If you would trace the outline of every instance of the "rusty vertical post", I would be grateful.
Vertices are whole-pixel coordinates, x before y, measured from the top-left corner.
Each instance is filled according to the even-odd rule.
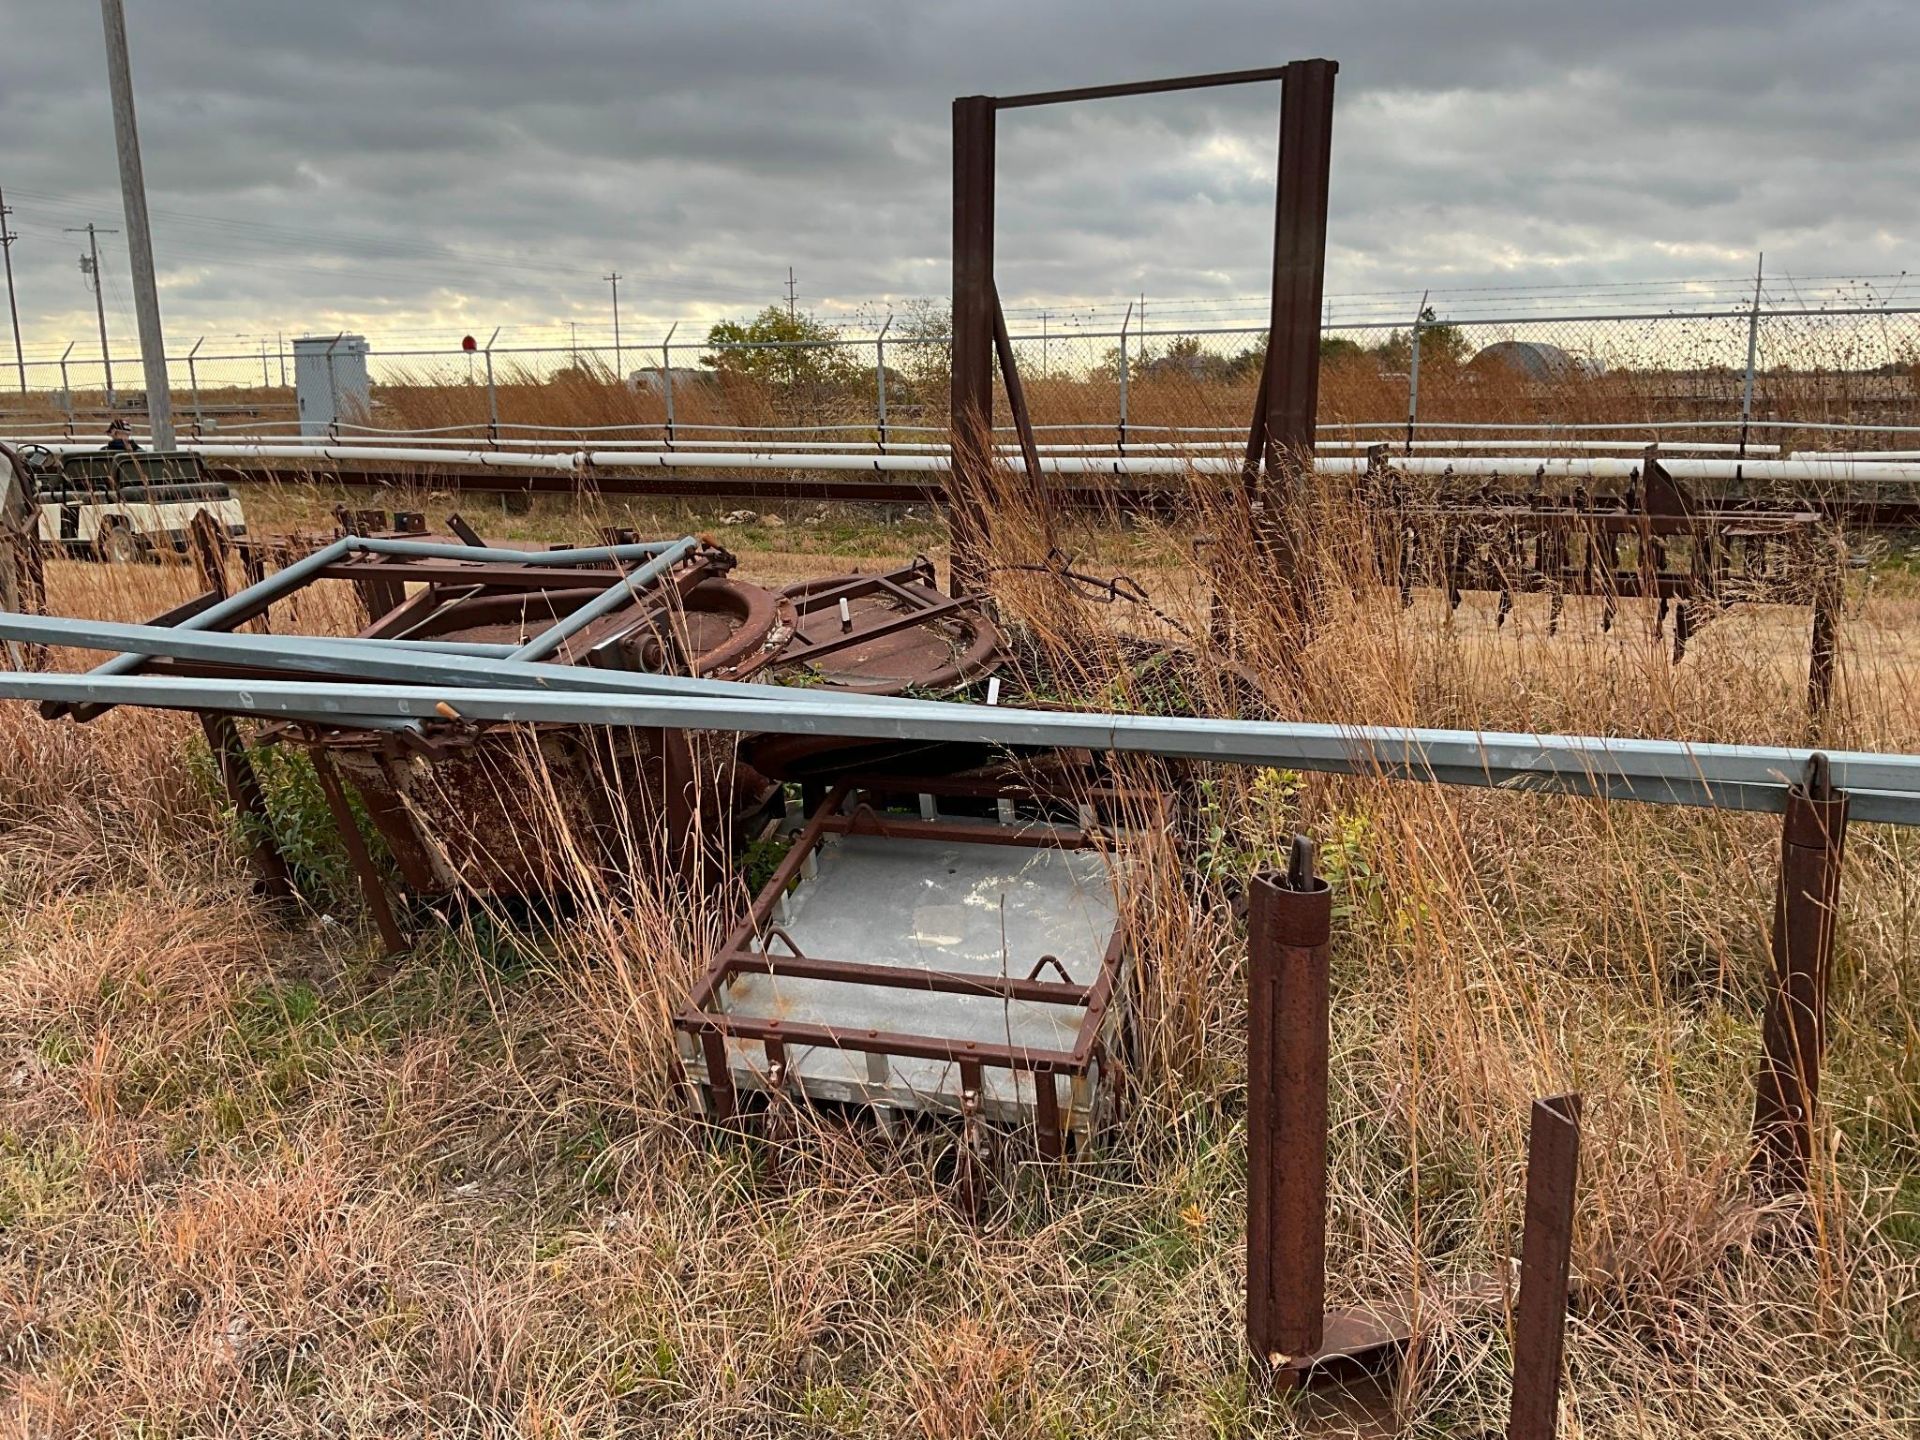
[[[1249,913],[1247,1339],[1255,1372],[1268,1374],[1320,1349],[1324,1328],[1328,1115],[1330,887],[1313,874],[1313,848],[1305,837],[1296,837],[1289,871],[1263,873],[1253,880]]]
[[[223,714],[201,713],[198,718],[231,802],[250,836],[250,850],[260,893],[275,901],[291,900],[295,892],[285,861],[274,842],[268,810],[260,784],[233,717]]]
[[[1841,602],[1841,585],[1837,570],[1829,574],[1824,570],[1817,579],[1812,602],[1808,696],[1809,717],[1817,723],[1824,718],[1831,704],[1837,649],[1837,623]]]
[[[1847,793],[1833,788],[1826,755],[1812,755],[1804,781],[1789,788],[1772,930],[1773,983],[1763,1021],[1763,1058],[1758,1078],[1754,1124],[1753,1176],[1760,1185],[1776,1191],[1805,1190],[1815,1144],[1820,1070],[1824,1052],[1827,991],[1833,953],[1840,878],[1849,803]]]
[[[368,850],[335,767],[321,746],[315,745],[309,751],[316,775],[350,861],[389,955],[402,954],[410,948],[408,939],[395,916],[385,883]]]
[[[951,336],[949,521],[951,534],[950,591],[956,595],[975,592],[983,585],[988,526],[985,504],[993,463],[993,383],[995,294],[993,272],[995,176],[995,101],[990,96],[967,96],[953,101],[953,308]]]
[[[1534,1101],[1529,1136],[1520,1289],[1514,1320],[1514,1374],[1507,1440],[1552,1440],[1557,1431],[1558,1401],[1562,1369],[1580,1136],[1581,1096],[1569,1094]]]
[[[1302,468],[1312,466],[1320,361],[1320,330],[1329,193],[1332,112],[1337,62],[1315,59],[1288,63],[1283,80],[1272,293],[1266,369],[1264,430],[1267,489],[1268,523],[1278,527],[1295,497]]]

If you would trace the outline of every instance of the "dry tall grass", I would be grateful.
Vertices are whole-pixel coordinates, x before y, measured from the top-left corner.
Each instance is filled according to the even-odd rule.
[[[668,1025],[726,900],[651,890],[520,928],[484,913],[433,927],[417,955],[388,972],[355,913],[275,915],[247,894],[240,847],[204,780],[196,729],[178,718],[121,711],[80,729],[1,707],[0,740],[0,1411],[16,1434],[1133,1436],[1383,1432],[1473,1437],[1502,1428],[1509,1357],[1503,1322],[1454,1302],[1455,1282],[1497,1267],[1515,1244],[1528,1097],[1570,1087],[1588,1095],[1565,1434],[1591,1436],[1910,1436],[1920,1425],[1920,1188],[1913,1135],[1920,1120],[1920,847],[1908,833],[1858,826],[1849,841],[1815,1246],[1768,1249],[1742,1178],[1777,833],[1772,820],[1269,772],[1188,774],[1181,824],[1141,827],[1127,872],[1144,1036],[1129,1119],[1102,1156],[1061,1173],[1023,1165],[990,1224],[972,1231],[940,1197],[937,1136],[888,1144],[834,1125],[807,1126],[784,1155],[699,1134],[670,1090]],[[1254,552],[1230,511],[1159,527],[1100,522],[1100,559],[1147,575],[1170,618],[1204,638],[1208,592],[1186,562],[1197,526],[1240,597],[1234,626],[1264,711],[1298,717],[1799,741],[1804,613],[1741,611],[1706,630],[1678,669],[1634,610],[1607,636],[1574,604],[1555,638],[1529,599],[1496,631],[1489,598],[1456,614],[1346,583],[1354,520],[1330,511],[1312,530],[1319,608],[1300,664],[1282,661],[1287,617],[1236,559]],[[1416,1294],[1423,1333],[1402,1380],[1365,1408],[1248,1395],[1240,1351],[1244,1053],[1236,882],[1306,828],[1338,886],[1330,1281],[1335,1301]],[[1025,570],[994,576],[1031,679],[1063,694],[1146,707],[1172,686],[1213,707],[1255,703],[1206,666],[1142,676],[1106,611]],[[1861,590],[1852,597],[1831,743],[1920,748],[1920,602]],[[185,567],[120,569],[54,564],[55,609],[118,616],[155,612],[186,591]],[[995,557],[1014,564],[1095,539],[1001,504]],[[317,603],[308,623],[346,624],[338,596]],[[544,510],[527,520],[577,534],[585,521]]]

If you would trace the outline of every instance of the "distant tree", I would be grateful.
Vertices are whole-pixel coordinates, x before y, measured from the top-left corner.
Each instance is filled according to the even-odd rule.
[[[859,378],[862,368],[857,348],[830,344],[840,337],[836,328],[803,311],[790,314],[784,306],[769,305],[749,322],[721,321],[711,327],[706,338],[710,351],[700,361],[722,375],[736,375],[774,383],[848,384]]]
[[[950,353],[952,321],[950,305],[927,299],[915,299],[894,314],[886,345],[890,389],[894,371],[904,378],[908,399],[921,403],[940,402],[951,380]]]

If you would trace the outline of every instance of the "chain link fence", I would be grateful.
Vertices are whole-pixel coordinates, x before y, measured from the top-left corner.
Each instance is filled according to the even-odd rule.
[[[1327,447],[1464,448],[1471,444],[1628,447],[1659,439],[1663,445],[1775,450],[1904,448],[1920,448],[1920,408],[1920,309],[1764,308],[1696,313],[1447,320],[1429,315],[1410,325],[1346,325],[1324,332],[1319,424]],[[911,330],[839,331],[817,341],[718,344],[669,336],[633,344],[370,351],[365,403],[337,406],[336,433],[613,440],[721,448],[942,448],[947,424],[949,357],[945,336],[924,322]],[[1013,351],[1041,445],[1089,452],[1229,449],[1241,445],[1255,407],[1266,334],[1260,327],[1145,331],[1125,327],[1046,330],[1013,336]],[[168,362],[178,427],[184,435],[296,433],[301,427],[293,349],[274,345],[213,353],[202,341]],[[141,414],[144,379],[136,356],[84,356],[71,347],[64,359],[27,361],[22,390],[0,393],[0,424],[9,434],[99,434],[110,414]],[[1009,424],[1004,388],[996,415]]]

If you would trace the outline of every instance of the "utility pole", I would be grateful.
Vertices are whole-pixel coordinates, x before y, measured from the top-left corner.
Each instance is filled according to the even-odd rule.
[[[0,194],[0,255],[4,256],[6,277],[20,390],[24,395],[28,389],[12,270],[10,248],[15,238],[8,226],[6,217],[12,212],[4,203],[3,194]]]
[[[95,296],[107,405],[110,410],[114,407],[115,397],[108,338],[105,319],[97,244],[97,233],[115,234],[120,232],[110,229],[99,232],[91,221],[86,227],[66,227],[66,233],[86,233],[89,239],[90,254],[80,257],[80,271],[91,278]]]
[[[797,288],[793,268],[789,266],[787,283],[788,297],[788,310],[790,320],[796,317],[796,302]]]
[[[165,349],[157,295],[157,285],[138,136],[122,0],[101,0],[101,7],[135,303],[145,377],[150,438],[155,451],[172,451],[175,443]],[[96,264],[96,297],[98,301],[98,277]]]
[[[610,272],[606,277],[612,288],[612,303],[616,377],[623,378],[623,364],[621,356],[621,337],[618,295],[618,284],[621,277],[617,272]]]

